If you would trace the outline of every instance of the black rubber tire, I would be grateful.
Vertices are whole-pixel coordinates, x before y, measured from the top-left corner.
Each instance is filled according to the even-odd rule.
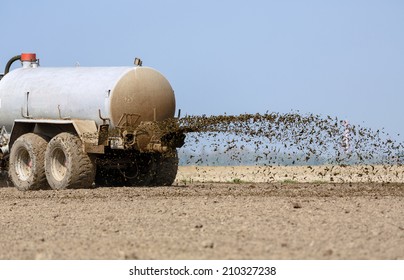
[[[47,140],[36,134],[32,133],[28,133],[21,136],[14,142],[10,152],[8,172],[10,179],[16,188],[22,191],[44,189],[48,189],[49,187],[46,179],[44,163],[45,152],[47,145]]]
[[[177,175],[178,167],[179,160],[177,151],[175,150],[174,152],[167,154],[155,154],[155,160],[156,162],[154,167],[153,182],[152,180],[153,185],[158,186],[169,186],[173,184]]]
[[[172,185],[176,177],[178,169],[178,154],[176,150],[172,152],[165,154],[154,153],[148,154],[143,154],[141,158],[137,162],[137,166],[132,166],[133,170],[137,170],[138,174],[133,178],[127,180],[129,186],[168,186]]]
[[[135,182],[138,177],[138,175],[145,171],[143,169],[138,169],[138,166],[144,167],[144,163],[140,163],[144,157],[139,153],[131,151],[116,150],[114,151],[108,151],[103,155],[98,158],[96,172],[95,182],[97,186],[105,186],[112,187],[127,186],[132,184],[132,180],[135,185],[137,184]]]
[[[178,166],[178,156],[177,151],[165,154],[153,153],[131,153],[116,155],[111,155],[110,159],[118,163],[123,157],[131,159],[129,165],[127,161],[122,163],[122,168],[109,169],[105,168],[101,164],[97,166],[96,183],[99,186],[126,186],[130,187],[135,186],[167,186],[172,185],[176,177]]]
[[[128,168],[124,170],[120,170],[120,172],[123,176],[125,181],[124,186],[152,186],[153,184],[155,165],[154,154],[147,153],[143,153],[136,156],[133,161],[133,165]]]
[[[82,143],[79,137],[73,134],[64,132],[57,135],[49,142],[45,154],[45,169],[46,177],[51,188],[58,190],[64,189],[87,188],[91,187],[95,178],[95,168],[94,159],[84,152]]]
[[[120,172],[118,171],[120,170],[112,169],[108,169],[104,168],[101,166],[97,166],[95,181],[96,185],[102,187],[115,187],[124,186],[125,184],[124,178]]]

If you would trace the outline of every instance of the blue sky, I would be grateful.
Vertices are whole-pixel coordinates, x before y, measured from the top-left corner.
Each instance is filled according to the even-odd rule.
[[[0,63],[1,70],[9,58],[22,52],[36,52],[43,66],[73,66],[78,62],[83,66],[109,66],[132,65],[134,57],[141,57],[145,65],[158,69],[169,79],[176,93],[177,107],[182,109],[183,114],[228,114],[301,111],[300,112],[335,116],[376,129],[383,127],[393,134],[404,133],[404,2],[391,0],[381,1],[342,0],[336,1],[256,1],[187,1],[183,0],[163,1],[150,0],[146,1],[105,0],[97,1],[72,0],[68,1],[53,1],[3,0],[0,9],[0,17],[2,21]]]

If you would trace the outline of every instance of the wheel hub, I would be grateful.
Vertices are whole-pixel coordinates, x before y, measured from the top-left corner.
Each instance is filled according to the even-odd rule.
[[[18,155],[18,159],[16,162],[16,167],[15,165],[16,172],[21,181],[26,181],[31,176],[32,170],[32,161],[30,156],[27,150],[20,150],[19,154]]]
[[[59,181],[63,180],[63,179],[66,175],[67,171],[66,162],[66,156],[63,150],[61,149],[55,149],[52,156],[51,172],[54,178]]]

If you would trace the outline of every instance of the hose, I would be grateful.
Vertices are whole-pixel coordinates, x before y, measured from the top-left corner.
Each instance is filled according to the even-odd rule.
[[[21,59],[21,55],[17,55],[17,56],[12,57],[7,63],[5,68],[3,76],[5,76],[9,71],[12,64],[16,61]]]

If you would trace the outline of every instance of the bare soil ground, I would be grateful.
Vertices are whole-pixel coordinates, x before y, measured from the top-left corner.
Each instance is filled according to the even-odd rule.
[[[193,182],[249,182],[262,183],[285,182],[326,183],[328,182],[333,183],[359,182],[372,183],[376,182],[381,183],[388,182],[393,183],[404,183],[404,165],[358,165],[350,166],[325,165],[321,166],[180,166],[176,182],[180,183],[188,181]]]
[[[0,259],[404,259],[404,183],[299,183],[293,182],[253,183],[190,183],[178,177],[177,186],[148,188],[105,188],[56,191],[40,191],[22,192],[10,187],[0,188]]]

